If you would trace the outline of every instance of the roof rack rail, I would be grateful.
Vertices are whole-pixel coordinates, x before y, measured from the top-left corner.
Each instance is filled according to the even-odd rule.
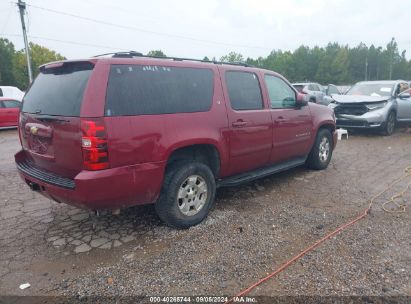
[[[99,55],[93,56],[94,57],[99,57],[103,56],[112,55],[113,58],[123,58],[142,57],[146,58],[167,59],[177,61],[191,61],[208,63],[219,64],[224,64],[238,66],[251,67],[255,67],[252,65],[250,65],[244,62],[227,62],[221,61],[205,60],[189,58],[173,57],[153,56],[147,55],[143,55],[142,53],[134,51],[126,51],[124,52],[119,52],[107,53]]]
[[[93,58],[105,56],[112,55],[112,57],[121,57],[130,58],[136,56],[143,56],[143,54],[139,52],[133,51],[123,51],[121,52],[113,52],[101,54],[93,56]]]

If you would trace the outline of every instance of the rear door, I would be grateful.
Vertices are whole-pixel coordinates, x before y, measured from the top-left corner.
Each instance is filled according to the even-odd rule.
[[[224,90],[227,101],[227,110],[229,123],[230,161],[230,174],[248,171],[268,164],[272,146],[272,122],[270,112],[265,106],[261,90],[259,77],[256,73],[237,70],[228,70],[222,72],[223,82],[225,86]]]
[[[312,128],[312,121],[309,106],[296,107],[296,93],[289,84],[279,77],[275,75],[266,74],[264,77],[271,108],[270,110],[273,122],[273,147],[270,159],[270,163],[278,163],[307,155],[310,148],[310,143]]]
[[[18,120],[19,112],[21,104],[19,101],[13,100],[5,100],[3,101],[5,116],[6,114],[6,120],[9,126],[17,126],[18,124]]]
[[[40,73],[24,97],[20,125],[20,132],[23,149],[26,153],[26,158],[36,166],[65,177],[72,178],[80,172],[83,168],[81,141],[82,137],[80,115],[83,99],[94,65],[90,62],[63,62],[65,63],[52,64],[41,69]]]

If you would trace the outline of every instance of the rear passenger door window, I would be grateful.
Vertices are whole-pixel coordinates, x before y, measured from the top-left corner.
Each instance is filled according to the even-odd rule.
[[[263,101],[260,87],[258,78],[256,74],[249,72],[244,72],[228,71],[225,75],[226,83],[229,96],[230,103],[232,108],[239,111],[244,110],[256,110],[263,109]]]
[[[106,96],[106,105],[105,112],[106,116],[144,115],[201,112],[207,111],[211,108],[213,96],[213,71],[209,69],[179,67],[161,66],[125,65],[112,65],[110,72]]]
[[[276,76],[270,75],[265,75],[265,80],[270,101],[271,105],[271,108],[275,109],[278,108],[291,108],[295,107],[296,103],[296,94],[294,90],[284,81]]]

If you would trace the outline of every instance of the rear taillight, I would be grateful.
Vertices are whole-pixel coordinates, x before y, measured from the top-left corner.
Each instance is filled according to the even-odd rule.
[[[102,119],[82,119],[81,123],[82,137],[83,165],[86,170],[100,170],[109,168],[108,153],[107,140],[105,127]]]
[[[19,116],[18,129],[18,133],[21,146],[23,146],[22,139],[22,130],[24,130],[24,126],[23,123],[24,125],[22,114],[23,113],[19,112]]]

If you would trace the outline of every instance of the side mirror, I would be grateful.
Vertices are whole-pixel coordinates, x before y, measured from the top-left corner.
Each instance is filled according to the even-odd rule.
[[[411,94],[407,92],[403,92],[405,93],[401,93],[398,97],[401,99],[409,99],[411,96]]]
[[[306,95],[299,93],[297,93],[296,104],[297,107],[302,107],[308,104],[308,102],[306,98]]]

